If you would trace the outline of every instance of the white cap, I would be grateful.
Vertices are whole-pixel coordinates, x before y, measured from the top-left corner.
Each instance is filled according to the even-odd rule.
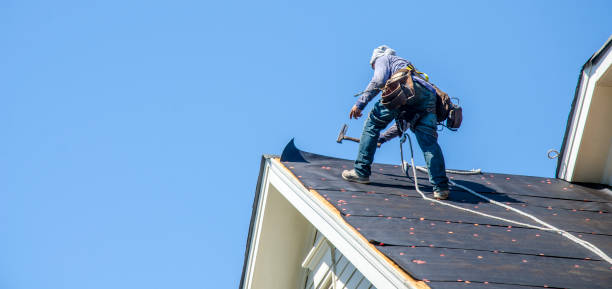
[[[381,45],[373,50],[372,56],[370,60],[370,67],[376,60],[376,59],[382,56],[387,55],[395,55],[395,50],[394,50],[389,47],[385,45]]]

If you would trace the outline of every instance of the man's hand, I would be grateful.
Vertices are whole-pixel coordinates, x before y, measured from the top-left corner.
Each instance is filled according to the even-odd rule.
[[[357,119],[362,116],[362,111],[355,105],[354,105],[351,110],[349,115],[349,119],[353,118],[356,119]]]

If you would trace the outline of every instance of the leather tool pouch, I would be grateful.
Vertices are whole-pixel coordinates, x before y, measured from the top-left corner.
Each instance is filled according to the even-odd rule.
[[[414,84],[411,75],[411,70],[405,69],[401,69],[393,74],[386,83],[383,89],[382,99],[381,100],[383,105],[387,108],[391,110],[395,110],[399,108],[404,105],[409,104],[414,100],[415,93],[414,92]]]
[[[460,126],[462,122],[462,108],[458,104],[454,104],[451,100],[450,96],[445,92],[434,86],[436,90],[437,97],[436,104],[436,114],[438,123],[446,122],[446,127],[452,130],[457,130]]]
[[[457,105],[453,105],[453,107],[450,111],[446,122],[446,126],[452,129],[457,129],[460,127],[462,120],[462,109],[461,107]]]

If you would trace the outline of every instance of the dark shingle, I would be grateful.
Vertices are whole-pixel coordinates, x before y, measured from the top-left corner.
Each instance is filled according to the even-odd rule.
[[[427,281],[432,288],[526,288],[534,287],[565,288],[609,288],[612,283],[612,267],[598,256],[557,233],[518,226],[438,204],[422,199],[415,189],[413,183],[397,165],[373,164],[371,182],[367,185],[345,182],[340,176],[342,170],[352,168],[352,161],[323,156],[300,151],[290,141],[280,161],[294,173],[306,188],[315,190],[339,211],[345,220],[383,253],[416,279]],[[608,254],[612,251],[612,198],[607,189],[599,190],[555,179],[503,174],[485,173],[478,175],[448,175],[455,181],[487,196],[533,215],[595,245]],[[463,207],[529,224],[538,225],[534,221],[490,203],[458,188],[452,188],[450,203]],[[431,197],[431,187],[425,174],[417,173],[422,190]]]

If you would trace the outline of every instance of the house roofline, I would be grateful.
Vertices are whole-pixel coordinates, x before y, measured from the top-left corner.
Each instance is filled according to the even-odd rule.
[[[257,213],[261,197],[266,194],[261,190],[268,184],[274,186],[289,202],[301,214],[337,248],[342,252],[345,257],[375,286],[379,288],[398,288],[425,289],[429,287],[425,282],[416,280],[372,245],[354,228],[343,219],[339,211],[330,204],[316,191],[307,189],[291,171],[280,162],[279,158],[263,157],[260,171],[249,232],[245,254],[245,260],[239,289],[243,289],[247,280],[247,276],[252,269],[251,258],[253,243],[258,243],[254,238],[258,220]]]
[[[254,227],[256,219],[257,211],[257,207],[261,193],[262,183],[266,164],[266,160],[279,157],[275,155],[262,155],[259,173],[257,181],[255,193],[252,207],[252,211],[246,243],[244,260],[241,278],[239,285],[239,288],[243,288],[245,279],[246,272],[248,264],[249,254],[252,241]]]
[[[580,90],[582,83],[585,68],[590,67],[599,62],[601,58],[610,47],[612,47],[612,34],[602,47],[590,57],[587,61],[581,68],[578,79],[578,82],[575,89],[575,92],[570,109],[570,113],[566,124],[566,128],[563,139],[562,145],[557,160],[557,166],[556,170],[555,179],[560,177],[563,158],[567,149],[567,144],[570,133],[571,126],[574,121],[576,112],[576,105],[580,94]]]

